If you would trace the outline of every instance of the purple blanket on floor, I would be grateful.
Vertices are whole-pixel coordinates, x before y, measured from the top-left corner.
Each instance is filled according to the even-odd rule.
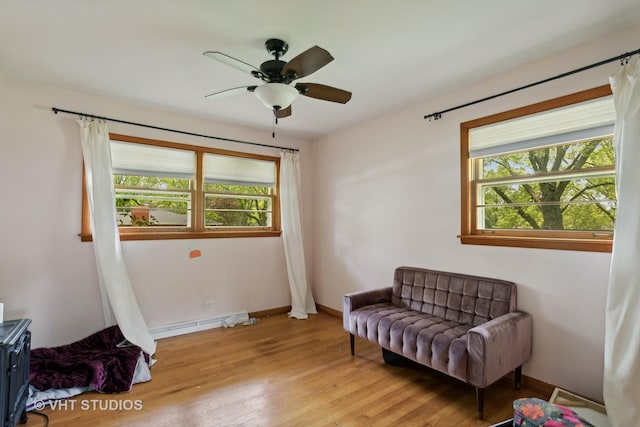
[[[51,348],[40,348],[31,350],[30,369],[30,384],[39,390],[44,391],[50,389],[62,389],[74,387],[90,387],[101,392],[108,393],[125,392],[131,389],[137,361],[140,355],[141,350],[138,346],[116,347],[125,339],[118,326],[112,326],[79,341],[63,346]]]

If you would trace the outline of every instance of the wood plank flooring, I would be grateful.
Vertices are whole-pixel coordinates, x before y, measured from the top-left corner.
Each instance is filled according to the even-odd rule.
[[[485,390],[485,421],[477,420],[474,388],[432,370],[388,366],[383,362],[380,348],[361,339],[356,339],[356,357],[350,357],[348,335],[342,328],[342,319],[320,312],[306,320],[289,319],[285,314],[258,319],[256,325],[211,330],[159,340],[155,357],[158,361],[152,368],[152,381],[134,386],[130,393],[109,395],[88,393],[72,398],[75,403],[43,410],[49,417],[51,426],[172,426],[189,427],[230,426],[444,426],[487,426],[511,417],[513,400],[522,397],[549,397],[524,386],[520,391],[514,390],[511,381],[500,381]],[[30,412],[27,427],[44,426],[44,419]]]

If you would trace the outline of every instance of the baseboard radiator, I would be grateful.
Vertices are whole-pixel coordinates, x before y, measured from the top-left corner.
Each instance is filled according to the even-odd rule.
[[[186,334],[199,331],[223,327],[232,327],[239,324],[248,324],[250,321],[248,312],[244,311],[240,312],[208,318],[190,321],[180,322],[163,326],[152,328],[149,331],[154,339],[159,339]]]

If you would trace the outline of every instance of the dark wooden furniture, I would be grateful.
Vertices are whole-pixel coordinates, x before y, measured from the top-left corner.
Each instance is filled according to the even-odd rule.
[[[0,382],[0,427],[13,427],[19,422],[23,424],[27,422],[26,403],[29,392],[29,362],[30,356],[31,334],[27,329],[32,321],[28,319],[11,320],[0,323],[0,365],[2,378]]]

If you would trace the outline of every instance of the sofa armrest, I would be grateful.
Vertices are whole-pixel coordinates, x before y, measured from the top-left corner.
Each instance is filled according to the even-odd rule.
[[[516,368],[523,365],[530,357],[531,353],[532,333],[532,317],[527,313],[519,311],[514,311],[477,326],[469,330],[467,335],[468,365],[468,382],[477,387],[483,388],[491,384]]]
[[[388,287],[374,290],[359,291],[347,294],[344,295],[343,310],[343,325],[345,330],[349,331],[348,321],[350,312],[364,306],[385,302],[391,302],[392,291],[393,287]]]

